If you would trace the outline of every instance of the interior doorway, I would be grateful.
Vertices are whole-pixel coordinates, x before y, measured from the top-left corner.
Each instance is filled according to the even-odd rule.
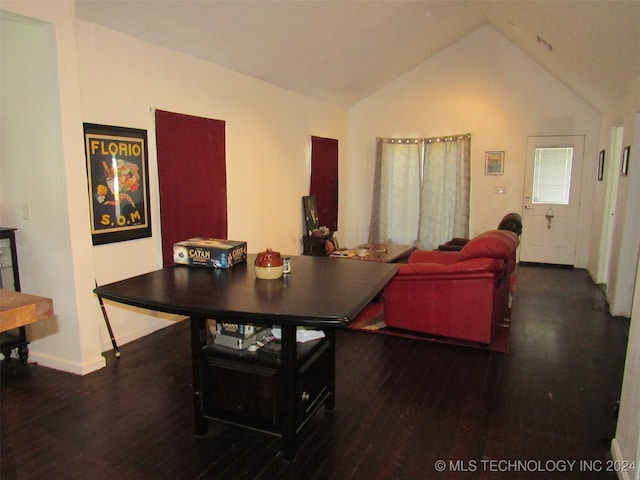
[[[525,181],[523,204],[523,233],[521,238],[520,261],[546,264],[575,265],[577,232],[580,204],[580,185],[585,139],[581,134],[576,136],[536,136],[527,138]]]
[[[624,128],[623,126],[612,127],[610,143],[609,156],[605,155],[604,181],[606,182],[605,189],[605,203],[603,211],[602,230],[602,235],[599,250],[599,257],[597,277],[597,283],[605,285],[605,291],[610,282],[611,249],[615,222],[615,212],[616,210],[620,163],[622,146],[622,140]]]

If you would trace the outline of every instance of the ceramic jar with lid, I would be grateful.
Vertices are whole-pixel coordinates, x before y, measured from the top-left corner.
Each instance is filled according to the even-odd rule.
[[[260,279],[277,279],[283,276],[283,260],[280,253],[267,248],[266,251],[258,253],[254,265],[256,276]]]

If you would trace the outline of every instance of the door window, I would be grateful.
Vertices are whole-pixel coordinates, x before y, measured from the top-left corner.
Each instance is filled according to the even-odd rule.
[[[536,148],[535,153],[533,190],[533,202],[536,203],[568,205],[570,196],[572,162],[573,156],[573,147],[546,147],[544,148]]]

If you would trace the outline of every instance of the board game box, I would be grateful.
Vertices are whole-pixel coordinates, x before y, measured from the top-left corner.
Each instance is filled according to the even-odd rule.
[[[238,263],[246,261],[247,253],[247,242],[203,237],[196,237],[187,240],[175,243],[173,249],[174,259],[174,263],[180,265],[196,266],[227,269]]]

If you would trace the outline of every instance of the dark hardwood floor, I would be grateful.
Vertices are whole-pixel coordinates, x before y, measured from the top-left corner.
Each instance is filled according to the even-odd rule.
[[[1,479],[228,479],[479,479],[616,478],[615,474],[587,470],[586,461],[596,470],[610,458],[608,441],[615,433],[615,408],[620,393],[629,321],[609,316],[603,296],[584,270],[520,266],[512,315],[511,352],[507,355],[487,351],[346,330],[338,332],[336,410],[319,412],[300,436],[297,460],[289,464],[280,458],[278,439],[220,424],[212,424],[205,439],[193,436],[189,328],[185,321],[121,347],[121,359],[107,353],[107,368],[82,377],[12,361],[1,366]],[[444,460],[445,470],[439,473],[437,460]]]

